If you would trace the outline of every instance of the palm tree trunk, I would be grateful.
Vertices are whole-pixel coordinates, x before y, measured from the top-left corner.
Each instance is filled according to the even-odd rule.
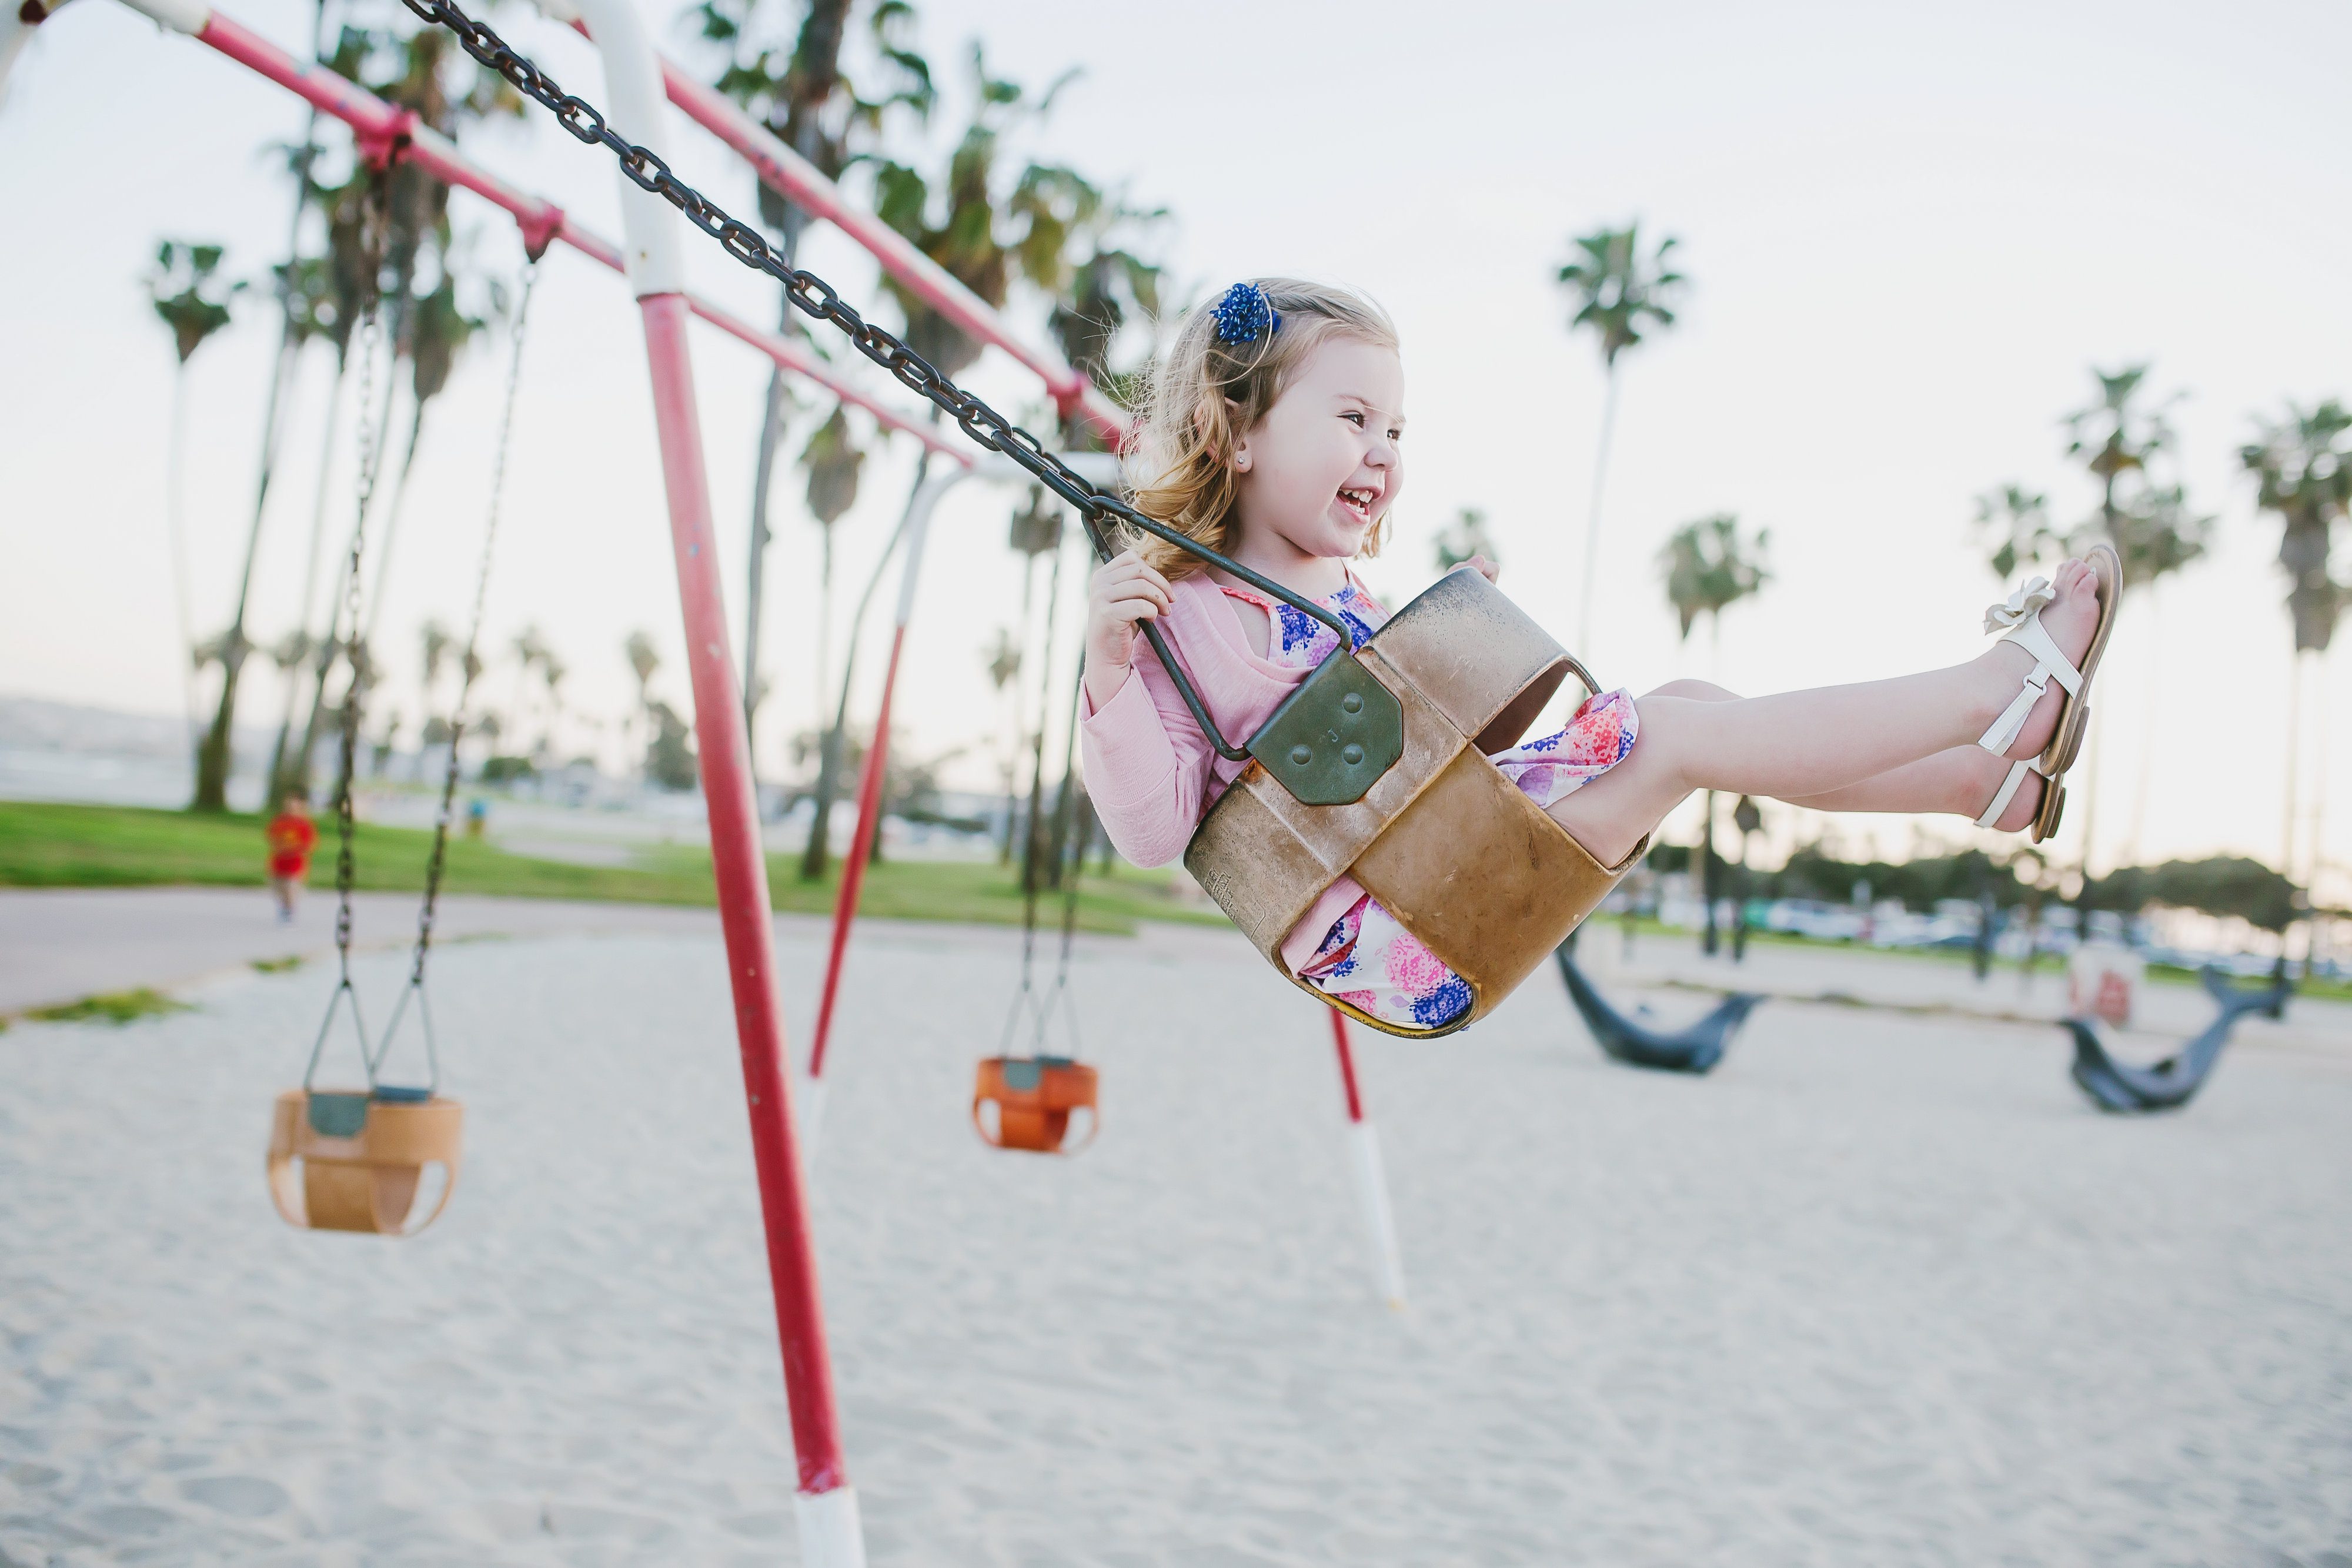
[[[782,366],[773,366],[766,396],[755,468],[747,578],[742,680],[747,751],[752,758],[756,790],[756,748],[753,727],[761,697],[759,663],[763,602],[764,556],[772,536],[769,524],[770,495],[775,455],[782,435],[786,387]],[[788,326],[792,309],[787,298],[782,308]]]
[[[2298,802],[2305,657],[2300,648],[2291,655],[2284,794],[2280,871],[2291,883],[2295,878],[2297,841],[2296,820]]]
[[[281,392],[299,350],[290,269],[299,258],[300,225],[308,204],[319,110],[314,106],[309,113],[302,149],[296,164],[296,192],[287,250],[289,270],[281,294],[283,315],[280,341],[266,402],[261,465],[235,612],[223,650],[223,681],[218,709],[199,757],[194,809],[225,811],[226,785],[233,762],[233,726],[238,683],[246,651],[244,632],[253,572],[280,436]],[[314,24],[314,57],[321,51],[324,36],[324,4],[320,4]]]
[[[181,649],[180,662],[187,736],[194,761],[199,729],[195,652],[182,504],[186,414],[186,361],[182,361],[176,372],[167,458],[165,517]]]
[[[390,574],[389,565],[419,444],[426,400],[415,400],[403,462],[384,520],[375,569],[376,576],[359,642],[363,647],[372,643],[377,631]]]
[[[1005,781],[1005,813],[1000,850],[1000,865],[1010,866],[1018,813],[1014,792],[1018,773],[1019,749],[1024,731],[1024,692],[1017,672],[1012,683],[1013,711],[1010,747],[1003,771]],[[1024,588],[1019,625],[1020,641],[1015,658],[1025,659],[1030,638],[1036,558],[1030,555],[1024,562]]]
[[[896,548],[904,536],[927,478],[931,453],[927,446],[919,456],[905,509],[859,599],[851,622],[833,720],[821,737],[818,777],[813,789],[811,825],[799,873],[803,881],[815,882],[823,879],[829,863],[829,817],[838,791],[840,765],[845,746],[845,723],[855,670],[855,654],[866,616]],[[877,831],[873,841],[878,846],[881,838]]]
[[[1064,552],[1056,547],[1049,580],[1049,593],[1044,631],[1040,639],[1039,676],[1040,704],[1033,747],[1030,792],[1025,826],[1024,864],[1021,884],[1024,893],[1035,891],[1041,884],[1045,846],[1042,816],[1044,799],[1044,762],[1052,690],[1052,653]]]
[[[1586,534],[1578,636],[1578,652],[1588,658],[1591,652],[1591,629],[1602,504],[1618,394],[1618,375],[1612,361],[1608,367],[1603,411]]]
[[[341,647],[339,639],[347,638],[355,648],[365,646],[357,628],[343,628],[341,619],[344,607],[341,593],[334,594],[326,634],[314,667],[315,680],[311,707],[306,727],[303,748],[296,762],[303,787],[307,788],[310,762],[322,717],[326,682]],[[391,379],[398,364],[396,350],[387,358],[385,393],[373,434],[374,451],[379,455],[383,451],[394,398]],[[352,660],[353,675],[347,702],[360,694],[358,659]],[[364,517],[355,516],[353,532],[355,540],[364,525]],[[360,413],[364,419],[367,412],[363,404]],[[397,341],[396,330],[390,340]]]
[[[307,632],[310,622],[325,525],[341,400],[348,379],[345,358],[339,354],[328,407],[307,559],[297,624]],[[288,747],[299,696],[300,679],[299,664],[287,673],[284,711],[271,764],[269,795],[265,810],[285,795],[299,789],[307,793],[309,776],[308,750],[298,758],[289,758]],[[321,648],[331,642],[331,627],[320,635]]]
[[[1717,954],[1719,946],[1717,914],[1717,898],[1718,888],[1717,859],[1714,846],[1716,792],[1710,789],[1703,794],[1704,814],[1698,843],[1698,878],[1704,910],[1702,950],[1710,958]]]
[[[290,302],[265,407],[265,431],[257,492],[234,613],[222,647],[223,679],[216,713],[199,753],[194,810],[218,812],[226,809],[226,792],[233,763],[233,728],[239,678],[247,650],[244,636],[251,584],[280,434],[282,388],[298,350]]]
[[[2166,644],[2161,630],[2161,575],[2149,580],[2147,600],[2149,622],[2146,643],[2148,653],[2149,694],[2140,767],[2137,771],[2132,816],[2122,863],[2139,862],[2152,776],[2156,769],[2156,745],[2161,715],[2164,688],[2162,678],[2162,656]]]
[[[2330,756],[2327,694],[2330,652],[2322,649],[2311,660],[2315,691],[2312,706],[2315,716],[2312,750],[2315,773],[2305,841],[2308,844],[2306,885],[2315,889],[2326,864],[2325,809],[2328,795],[2327,781]]]

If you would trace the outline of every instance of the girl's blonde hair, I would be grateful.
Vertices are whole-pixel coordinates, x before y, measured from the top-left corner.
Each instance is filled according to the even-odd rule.
[[[1335,336],[1352,337],[1392,350],[1400,348],[1396,329],[1383,308],[1365,297],[1339,287],[1281,277],[1251,279],[1279,317],[1279,328],[1249,342],[1229,343],[1221,340],[1213,304],[1198,307],[1186,317],[1170,347],[1149,371],[1136,435],[1129,452],[1135,509],[1230,556],[1236,535],[1234,453],[1241,438],[1265,416],[1317,347]],[[1171,580],[1203,570],[1205,563],[1177,547],[1130,528],[1128,543],[1149,563]],[[1360,556],[1376,556],[1387,523],[1384,513],[1361,546]]]

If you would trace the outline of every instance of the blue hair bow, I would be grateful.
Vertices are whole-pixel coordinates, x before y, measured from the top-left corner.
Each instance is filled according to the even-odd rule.
[[[1250,343],[1278,330],[1282,320],[1261,288],[1247,281],[1234,284],[1220,299],[1213,310],[1218,339],[1228,344]]]

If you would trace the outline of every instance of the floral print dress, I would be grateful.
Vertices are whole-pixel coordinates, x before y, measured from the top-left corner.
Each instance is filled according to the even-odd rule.
[[[1298,977],[1385,1023],[1433,1030],[1452,1021],[1472,1004],[1470,988],[1396,921],[1378,901],[1367,894],[1336,920]],[[1496,767],[1539,807],[1548,807],[1623,759],[1635,743],[1639,718],[1629,692],[1620,689],[1591,696],[1559,730],[1493,756]],[[1224,586],[1224,593],[1266,610],[1276,632],[1268,658],[1279,666],[1312,667],[1338,647],[1337,632],[1303,612],[1244,590]],[[1359,643],[1370,637],[1390,616],[1352,578],[1321,602],[1349,623]]]

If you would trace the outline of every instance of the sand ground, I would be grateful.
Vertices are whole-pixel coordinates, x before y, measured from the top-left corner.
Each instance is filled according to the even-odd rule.
[[[1102,1142],[1074,1162],[988,1152],[964,1121],[972,1059],[995,1047],[1018,956],[1015,933],[897,926],[860,937],[817,1176],[823,1267],[853,1471],[877,1563],[2352,1564],[2352,1011],[2304,1004],[2287,1026],[2254,1022],[2186,1114],[2126,1122],[2093,1113],[2064,1078],[2064,1040],[2047,1026],[1775,1001],[1706,1081],[1643,1074],[1604,1062],[1542,980],[1465,1039],[1431,1045],[1359,1038],[1392,1186],[1413,1302],[1399,1315],[1374,1301],[1347,1177],[1335,1076],[1320,1018],[1223,933],[1084,943],[1073,980],[1108,1106]],[[260,1155],[271,1095],[299,1074],[330,971],[222,977],[189,992],[198,1010],[121,1028],[18,1023],[0,1048],[0,1563],[771,1563],[793,1562],[790,1456],[720,953],[707,934],[680,931],[536,936],[450,947],[435,975],[451,1087],[468,1105],[467,1168],[443,1226],[406,1244],[288,1230],[263,1195]],[[781,951],[797,1040],[822,949],[794,925]],[[380,1009],[401,961],[383,952],[361,964]],[[1698,998],[1657,992],[1662,1016],[1696,1011]]]

